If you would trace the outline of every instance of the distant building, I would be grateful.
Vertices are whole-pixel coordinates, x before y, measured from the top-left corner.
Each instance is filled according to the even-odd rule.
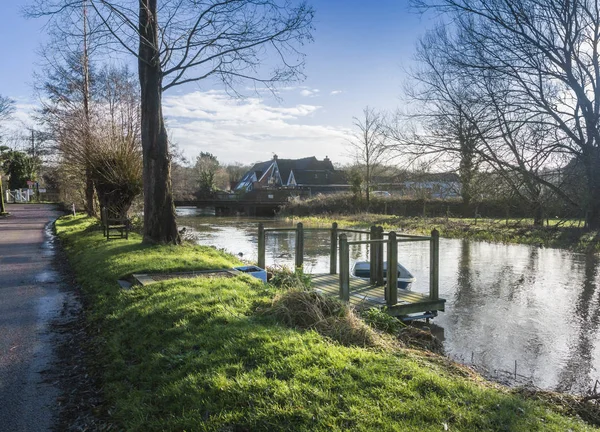
[[[373,186],[378,189],[387,190],[406,197],[437,198],[443,199],[460,197],[461,189],[461,184],[459,176],[455,173],[450,172],[440,173],[417,173],[404,171],[398,174],[389,176],[378,176],[373,179]]]
[[[461,189],[461,184],[459,176],[455,173],[427,173],[413,174],[412,178],[408,179],[403,182],[403,188],[406,194],[413,195],[425,195],[432,198],[439,198],[443,199],[460,197]]]
[[[263,189],[293,189],[308,190],[312,193],[322,193],[348,190],[349,186],[346,177],[345,172],[336,170],[328,157],[319,162],[315,156],[299,159],[280,159],[275,154],[272,160],[256,163],[242,178],[234,190],[240,192],[244,191],[248,192]]]

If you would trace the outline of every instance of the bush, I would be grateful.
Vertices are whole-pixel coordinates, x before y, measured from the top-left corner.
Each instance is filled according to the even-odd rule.
[[[273,316],[279,321],[291,327],[308,330],[314,330],[321,334],[346,346],[377,347],[386,347],[391,345],[389,341],[382,337],[360,319],[353,310],[336,298],[324,296],[314,291],[298,290],[290,290],[275,297],[271,307],[267,309],[266,314]]]
[[[406,325],[396,318],[388,314],[383,310],[376,308],[370,308],[361,312],[361,318],[369,325],[377,330],[395,335]]]
[[[269,282],[276,287],[287,289],[309,289],[311,285],[310,275],[304,274],[302,270],[299,270],[295,272],[284,266],[274,266],[267,269],[269,273],[273,275]]]

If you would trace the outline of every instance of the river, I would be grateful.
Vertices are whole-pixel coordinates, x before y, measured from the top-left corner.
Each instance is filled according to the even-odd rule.
[[[447,299],[446,310],[433,320],[432,330],[443,342],[446,353],[450,358],[474,366],[487,375],[509,384],[532,384],[540,388],[579,393],[587,392],[600,377],[600,297],[599,256],[521,245],[510,245],[455,239],[440,239],[440,297]],[[250,261],[257,260],[257,225],[261,220],[267,226],[286,226],[291,225],[271,219],[232,218],[196,216],[194,210],[178,209],[180,225],[193,228],[198,244],[216,246]],[[399,243],[398,260],[418,278],[411,290],[427,294],[429,279],[428,243]],[[329,234],[325,232],[305,232],[305,272],[329,272]],[[266,240],[266,264],[293,266],[294,233],[269,233]],[[351,248],[351,260],[368,258],[368,248],[364,246]],[[349,235],[349,239],[358,239],[360,235]]]

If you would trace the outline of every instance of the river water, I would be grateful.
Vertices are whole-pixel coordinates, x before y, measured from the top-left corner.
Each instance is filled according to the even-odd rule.
[[[440,296],[447,300],[446,310],[433,320],[432,331],[442,340],[447,356],[466,364],[472,364],[487,375],[510,384],[532,384],[540,388],[579,393],[586,393],[600,377],[600,295],[599,256],[521,245],[509,245],[454,239],[440,239]],[[198,217],[193,210],[178,209],[180,225],[193,228],[199,244],[212,245],[255,262],[257,258],[257,225],[261,220],[267,227],[292,225],[271,219]],[[427,242],[399,243],[398,260],[418,278],[412,287],[413,291],[428,293],[429,273],[429,251]],[[329,232],[305,232],[305,272],[329,272]],[[266,264],[293,266],[294,233],[268,233],[266,241]],[[368,259],[368,248],[364,245],[351,248],[351,260]],[[350,234],[349,239],[356,240],[361,236]]]

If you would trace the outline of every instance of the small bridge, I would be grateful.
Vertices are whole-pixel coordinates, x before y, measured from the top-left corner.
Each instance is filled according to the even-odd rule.
[[[287,203],[292,196],[297,196],[301,197],[308,196],[306,192],[293,189],[263,189],[242,194],[226,193],[216,193],[209,197],[192,200],[176,200],[174,205],[181,207],[214,208],[217,215],[228,215],[243,214],[247,216],[272,216],[277,213],[281,207]]]
[[[335,296],[359,309],[374,307],[383,308],[391,315],[400,317],[412,314],[420,314],[424,317],[432,317],[445,310],[445,299],[439,297],[439,232],[433,229],[431,236],[419,236],[399,234],[393,231],[385,232],[382,227],[372,226],[370,230],[341,229],[335,221],[330,228],[304,228],[301,222],[294,228],[266,228],[260,222],[258,236],[258,266],[265,269],[265,236],[269,233],[276,232],[295,231],[296,236],[295,249],[295,266],[297,270],[303,269],[304,255],[304,231],[330,231],[330,273],[311,274],[312,288],[326,295]],[[430,245],[430,279],[428,295],[398,288],[397,279],[398,243],[428,241]],[[351,276],[349,246],[362,244],[370,244],[370,281]],[[347,233],[367,234],[370,240],[348,241]],[[384,260],[388,261],[386,278],[384,276]]]

